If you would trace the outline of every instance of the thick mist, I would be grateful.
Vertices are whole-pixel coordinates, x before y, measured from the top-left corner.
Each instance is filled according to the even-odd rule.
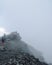
[[[46,61],[48,62],[52,62],[52,29],[51,31],[52,27],[52,1],[50,0],[42,0],[44,1],[40,0],[25,0],[27,1],[23,0],[18,0],[20,1],[14,0],[16,1],[12,0],[7,0],[3,1],[0,1],[0,3],[2,3],[0,7],[0,19],[1,23],[0,21],[0,27],[2,27],[6,29],[6,30],[10,32],[13,31],[17,30],[20,34],[23,40],[27,42],[27,43],[31,45],[35,48],[39,50],[43,53],[43,57],[44,56]]]

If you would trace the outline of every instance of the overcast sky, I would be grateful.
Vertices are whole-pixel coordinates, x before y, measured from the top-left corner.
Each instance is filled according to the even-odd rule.
[[[0,0],[0,27],[2,27],[6,29],[7,31],[11,32],[12,31],[16,31],[17,30],[20,34],[23,40],[27,42],[27,43],[31,45],[35,48],[39,50],[43,53],[43,57],[44,56],[46,61],[49,62],[51,62],[52,60],[52,0]]]

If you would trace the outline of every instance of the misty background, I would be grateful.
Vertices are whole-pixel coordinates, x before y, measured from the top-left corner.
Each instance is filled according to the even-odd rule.
[[[19,32],[21,37],[22,37],[22,41],[23,40],[34,47],[35,48],[41,51],[42,52],[44,57],[47,62],[52,62],[52,0],[3,0],[5,1],[1,0],[3,1],[0,0],[0,27],[5,28],[3,29],[7,29],[5,30],[9,32],[16,31],[18,31]]]

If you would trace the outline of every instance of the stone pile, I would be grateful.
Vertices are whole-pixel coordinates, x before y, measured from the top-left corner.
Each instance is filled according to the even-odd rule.
[[[25,53],[22,51],[17,51],[17,52],[9,50],[8,51],[4,50],[1,51],[0,49],[0,65],[49,65],[44,62],[40,62],[39,59],[35,58],[34,56],[29,54],[30,53]]]

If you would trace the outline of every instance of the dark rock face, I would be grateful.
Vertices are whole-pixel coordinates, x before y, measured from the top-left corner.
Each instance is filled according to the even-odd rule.
[[[35,58],[34,56],[29,54],[22,51],[17,51],[17,52],[9,50],[8,51],[4,50],[0,51],[0,65],[49,65],[43,62],[40,62],[39,59]]]

